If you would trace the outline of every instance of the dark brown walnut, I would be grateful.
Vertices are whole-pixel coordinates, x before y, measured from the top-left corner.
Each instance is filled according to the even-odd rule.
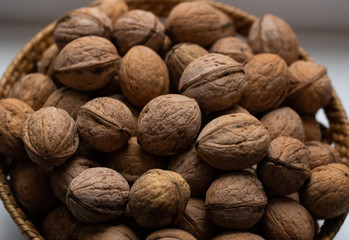
[[[302,186],[306,180],[310,177],[311,173],[310,166],[309,168],[310,160],[309,153],[306,146],[302,142],[297,139],[290,137],[281,136],[271,141],[268,151],[268,154],[264,160],[259,163],[257,170],[258,176],[263,183],[266,190],[270,193],[281,195],[288,195],[298,191]]]
[[[64,203],[66,202],[66,197],[69,186],[72,180],[76,177],[82,172],[87,169],[100,166],[100,164],[95,161],[87,159],[86,157],[73,157],[67,160],[64,164],[52,170],[50,179],[53,192],[59,200]]]
[[[197,100],[201,108],[205,111],[211,112],[224,110],[232,106],[238,102],[247,86],[243,66],[231,58],[221,54],[212,53],[198,58],[191,62],[186,68],[181,76],[178,88],[179,92],[186,96],[191,97]]]
[[[165,35],[165,38],[162,46],[160,50],[159,51],[159,55],[164,59],[165,59],[166,55],[171,49],[173,47],[173,43],[169,36],[167,35]]]
[[[267,202],[267,198],[262,184],[255,175],[245,171],[237,171],[223,174],[216,179],[211,185],[206,193],[205,204],[207,214],[214,224],[220,227],[231,229],[247,229],[252,227],[262,218]]]
[[[251,27],[248,36],[248,43],[251,47],[254,53],[274,53],[280,56],[289,64],[295,61],[299,58],[298,41],[296,36],[291,27],[282,19],[271,14],[267,14],[254,22]]]
[[[186,180],[190,187],[192,196],[204,197],[208,188],[213,181],[216,177],[218,173],[218,170],[212,167],[204,161],[200,157],[197,152],[194,145],[183,152],[176,155],[172,157],[169,163],[168,168],[169,170],[174,171],[180,174]]]
[[[316,121],[315,115],[309,115],[301,114],[300,116],[302,120],[304,128],[304,142],[311,141],[321,141],[322,139],[322,132],[320,123]]]
[[[287,136],[299,139],[300,141],[304,141],[304,129],[303,125],[302,120],[298,114],[292,109],[288,107],[283,107],[271,111],[264,115],[260,120],[269,130],[270,139],[272,140],[280,136]]]
[[[81,138],[94,148],[102,152],[111,152],[120,149],[130,139],[132,131],[135,127],[132,114],[128,107],[120,101],[109,97],[99,97],[101,98],[96,98],[88,102],[80,108],[76,121],[76,124]]]
[[[131,137],[126,146],[122,148],[117,151],[109,153],[107,157],[107,162],[109,167],[115,170],[121,174],[128,182],[132,183],[136,181],[139,177],[147,171],[154,168],[165,169],[167,166],[167,159],[145,152],[137,142],[137,137]]]
[[[131,187],[128,204],[131,215],[139,225],[145,228],[160,228],[178,223],[184,211],[190,196],[190,187],[183,177],[179,174],[172,171],[157,169],[152,169],[143,174]]]
[[[248,86],[245,90],[243,95],[238,104],[245,108],[252,113],[258,113],[267,111],[279,107],[286,97],[287,96],[289,76],[287,64],[282,58],[275,54],[258,54],[249,59],[244,66],[246,80]]]
[[[193,144],[201,126],[201,112],[199,106],[195,100],[178,94],[169,94],[167,95],[159,96],[148,103],[143,109],[138,120],[138,132],[137,139],[143,150],[144,150],[153,154],[167,156],[177,154]]]
[[[241,39],[236,37],[229,36],[229,37],[222,38],[218,40],[211,46],[210,51],[212,53],[218,53],[229,56],[230,57],[236,61],[240,63],[244,63],[245,62],[253,56],[253,53],[251,49],[247,43]]]
[[[139,240],[139,239],[136,234],[132,231],[132,229],[124,225],[120,224],[115,226],[113,225],[91,225],[87,226],[79,233],[78,240]]]
[[[196,238],[194,236],[187,232],[179,229],[171,228],[165,228],[167,229],[162,229],[154,232],[147,237],[146,240],[196,240]]]
[[[160,95],[167,94],[169,91],[169,80],[168,71],[166,65],[159,55],[151,49],[145,46],[133,46],[124,57],[121,66],[119,74],[120,78],[120,83],[121,89],[126,98],[133,104],[138,107],[143,107],[152,99]]]
[[[41,230],[44,237],[49,240],[66,240],[68,239],[72,240],[76,240],[79,232],[83,227],[84,225],[80,222],[74,218],[74,217],[64,205],[60,205],[53,209],[45,215],[41,226]]]
[[[41,73],[48,75],[49,77],[53,77],[53,69],[54,61],[58,55],[59,51],[59,50],[58,46],[54,43],[44,51],[40,60],[38,68],[38,72]]]
[[[331,219],[348,212],[349,208],[349,169],[346,165],[339,163],[333,163],[326,165],[317,167],[312,170],[311,178],[306,183],[300,192],[300,198],[302,205],[306,207],[313,216],[318,219]]]
[[[203,240],[207,240],[211,239],[214,234],[216,230],[215,225],[211,221],[208,216],[205,209],[205,205],[204,201],[200,199],[190,198],[187,205],[182,217],[177,225],[178,228],[186,231],[190,233],[198,239]]]
[[[320,108],[324,107],[329,104],[332,93],[332,88],[331,81],[328,76],[326,68],[324,66],[320,66],[313,62],[301,60],[299,60],[290,65],[289,69],[290,79],[289,91],[288,96],[286,100],[287,103],[298,112],[309,114],[315,114]]]
[[[128,11],[128,7],[124,0],[95,0],[88,6],[98,8],[108,16],[112,22],[113,24],[120,16]]]
[[[119,68],[120,61],[120,57],[114,45],[108,40],[102,37],[90,36],[79,38],[71,42],[63,48],[55,60],[54,69],[54,76],[62,83],[67,86],[76,90],[85,91],[95,90],[102,87],[112,80],[115,75],[116,75]]]
[[[185,2],[177,5],[172,9],[165,23],[165,27],[168,34],[174,42],[191,42],[205,47],[211,44],[215,41],[221,37],[222,29],[221,18],[217,10],[212,7],[207,3],[203,2]]]
[[[219,39],[220,38],[229,37],[235,35],[235,29],[234,20],[226,14],[223,12],[217,9],[215,9],[219,17],[220,21],[220,28],[221,30]]]
[[[9,95],[11,97],[19,99],[26,103],[35,110],[39,109],[43,106],[45,102],[52,92],[54,92],[57,88],[55,84],[50,77],[44,74],[40,73],[32,73],[24,76],[18,81],[14,85]]]
[[[101,88],[98,89],[90,93],[90,96],[95,97],[99,97],[112,95],[117,94],[122,94],[120,83],[120,78],[118,74],[116,74],[112,79],[111,81]]]
[[[260,121],[250,114],[240,113],[224,115],[215,119],[210,122],[203,128],[198,137],[196,143],[196,149],[200,157],[210,165],[215,168],[226,170],[241,170],[250,167],[263,159],[267,153],[270,140],[268,130]]]
[[[156,15],[149,11],[136,9],[128,12],[122,15],[114,24],[114,29],[113,36],[115,40],[121,55],[125,55],[133,46],[140,45],[144,45],[150,48],[156,52],[160,50],[163,45],[165,37],[165,28]]]
[[[53,36],[58,47],[61,49],[69,43],[74,40],[81,37],[88,36],[97,36],[109,39],[111,36],[113,26],[111,21],[107,15],[103,12],[97,8],[89,7],[84,7],[66,13],[61,16],[58,20],[55,27],[54,31]]]
[[[178,92],[178,87],[181,75],[187,66],[193,61],[197,58],[208,54],[208,51],[202,47],[196,44],[190,43],[180,43],[174,46],[173,46],[171,50],[167,53],[165,60],[168,69],[170,80],[170,86],[172,92]]]
[[[94,168],[90,168],[85,170],[72,180],[69,186],[66,198],[66,203],[68,208],[77,219],[83,222],[90,223],[100,223],[119,218],[124,212],[128,201],[129,191],[129,186],[126,180],[117,172],[111,169],[103,167],[96,167]]]
[[[75,120],[79,111],[80,107],[89,101],[89,97],[87,94],[69,88],[63,87],[58,89],[51,93],[51,94],[47,99],[43,106],[44,107],[54,107],[62,109],[68,112],[73,119]]]
[[[218,235],[211,239],[214,240],[263,240],[265,239],[260,236],[255,234],[254,233],[237,231],[238,232],[228,232],[222,233]]]
[[[50,177],[50,173],[47,169],[41,168],[28,159],[26,159],[17,163],[13,171],[10,172],[10,184],[15,194],[16,198],[23,207],[30,212],[36,214],[45,214],[53,205],[55,201],[55,197],[52,191],[49,179]]]
[[[340,163],[341,161],[339,152],[329,144],[323,143],[319,141],[310,141],[305,143],[310,155],[310,169],[312,169],[319,166],[326,165],[332,163]]]
[[[0,153],[12,157],[25,158],[26,156],[24,147],[22,142],[20,133],[22,125],[34,112],[32,108],[21,100],[13,98],[0,99]]]
[[[313,240],[315,233],[314,221],[311,215],[301,204],[297,202],[292,199],[285,197],[271,197],[265,210],[265,213],[262,220],[263,231],[266,239],[275,240],[291,240],[295,239],[302,240]]]
[[[57,166],[63,164],[68,158],[74,154],[78,147],[79,143],[79,137],[75,122],[65,110],[53,107],[45,107],[47,108],[42,108],[34,113],[31,117],[26,120],[21,129],[21,138],[24,143],[26,151],[31,160],[40,165],[47,167]]]

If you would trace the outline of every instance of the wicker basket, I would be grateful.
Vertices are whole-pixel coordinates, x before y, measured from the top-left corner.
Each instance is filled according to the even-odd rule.
[[[52,36],[55,23],[52,23],[40,32],[29,42],[28,42],[18,54],[7,69],[0,81],[0,98],[6,98],[15,82],[19,80],[25,74],[35,71],[37,63],[43,53],[54,41]],[[330,104],[324,109],[329,122],[331,132],[335,146],[341,155],[342,162],[349,166],[349,125],[346,114],[338,97],[335,91],[333,90]],[[10,214],[25,236],[29,239],[44,239],[34,225],[25,214],[16,200],[10,187],[7,178],[7,173],[5,161],[5,157],[0,156],[0,196],[7,210]],[[160,16],[167,16],[172,7],[179,3],[187,0],[125,0],[131,9],[140,9],[149,10]],[[256,17],[236,8],[216,2],[209,2],[212,6],[223,11],[234,19],[237,32],[246,36],[251,25],[256,19]],[[347,214],[345,214],[334,219],[326,220],[321,227],[316,239],[326,240],[333,239],[336,234],[339,230]],[[302,49],[300,49],[302,60],[312,61],[309,55]]]

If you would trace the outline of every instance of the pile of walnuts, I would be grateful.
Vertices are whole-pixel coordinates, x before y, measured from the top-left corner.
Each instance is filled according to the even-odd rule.
[[[205,239],[293,239],[312,240],[318,232],[317,219],[332,219],[349,211],[349,168],[343,164],[337,151],[331,146],[332,140],[322,132],[323,126],[315,120],[315,112],[329,104],[332,88],[326,69],[313,62],[301,60],[296,36],[288,24],[278,17],[268,14],[258,19],[251,27],[247,39],[235,34],[233,18],[203,2],[187,2],[176,5],[166,19],[161,19],[148,10],[128,10],[126,4],[120,0],[96,0],[89,6],[66,13],[57,22],[54,32],[55,44],[46,50],[38,64],[37,72],[28,74],[15,83],[8,99],[0,99],[0,153],[7,156],[10,182],[18,202],[48,240],[68,239],[93,240],[179,239],[184,240]]]

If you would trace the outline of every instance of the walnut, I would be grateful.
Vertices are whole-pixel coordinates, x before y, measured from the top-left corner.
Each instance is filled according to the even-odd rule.
[[[216,177],[218,173],[217,169],[213,168],[200,158],[196,150],[194,145],[183,152],[176,155],[171,158],[168,168],[169,170],[174,171],[182,175],[182,176],[188,183],[190,187],[192,196],[204,197],[208,188],[213,181]]]
[[[171,228],[165,228],[167,229],[162,229],[154,232],[147,237],[146,240],[169,240],[167,239],[176,240],[196,240],[196,238],[194,236],[187,232],[179,229]]]
[[[133,185],[130,191],[129,201],[128,205],[132,216],[141,227],[148,228],[160,228],[172,224],[176,224],[180,219],[184,211],[190,196],[190,187],[182,176],[175,172],[157,169],[152,169],[143,174]]]
[[[49,77],[53,77],[53,68],[54,62],[57,56],[58,56],[59,50],[58,46],[54,43],[44,51],[40,60],[38,68],[38,72],[41,73],[48,75]]]
[[[257,163],[262,160],[267,153],[269,144],[269,134],[266,127],[252,115],[243,113],[238,113],[234,114],[224,115],[213,120],[204,127],[197,138],[196,145],[196,149],[200,157],[210,165],[213,167],[224,170],[241,170]]]
[[[167,94],[169,91],[169,82],[168,71],[166,65],[159,55],[149,48],[144,46],[135,46],[130,49],[123,59],[119,74],[120,78],[120,83],[121,89],[126,98],[133,104],[141,108],[154,98],[160,95]]]
[[[21,129],[21,138],[24,143],[26,151],[31,160],[40,165],[48,167],[61,165],[71,156],[74,154],[78,147],[79,143],[79,138],[75,122],[65,110],[53,107],[45,107],[47,108],[42,108],[34,113],[31,117],[26,120]]]
[[[78,240],[139,240],[139,239],[135,233],[128,227],[124,225],[120,224],[115,226],[113,225],[91,225],[87,226],[79,233]]]
[[[230,229],[247,229],[253,226],[262,218],[267,202],[267,197],[264,191],[262,184],[255,175],[245,171],[236,171],[234,172],[226,173],[221,175],[212,183],[207,192],[205,202],[206,210],[210,219],[218,226]]]
[[[230,107],[239,101],[247,85],[246,84],[245,76],[243,66],[229,57],[221,54],[212,53],[198,58],[191,62],[186,68],[181,76],[178,88],[179,92],[186,96],[194,98],[198,101],[201,108],[205,111],[210,112],[224,110]]]
[[[115,99],[108,97],[99,97],[101,98],[96,98],[88,102],[80,108],[76,121],[76,124],[81,138],[85,140],[89,145],[102,152],[111,152],[119,149],[124,145],[125,145],[131,136],[132,129],[135,128],[131,111],[129,109],[125,104]]]
[[[300,204],[292,199],[285,197],[271,197],[265,210],[265,213],[262,220],[262,226],[266,239],[275,240],[283,239],[284,240],[298,239],[301,240],[313,240],[315,233],[314,221],[312,217],[308,211]]]
[[[322,133],[320,123],[316,121],[315,115],[308,115],[302,114],[300,116],[302,120],[304,128],[304,142],[311,141],[321,141],[322,139]]]
[[[263,116],[260,120],[269,130],[270,139],[272,140],[280,136],[287,136],[296,138],[303,142],[304,138],[304,129],[303,125],[302,120],[298,114],[292,109],[288,107],[283,107],[271,111]]]
[[[138,134],[137,136],[138,142],[145,151],[158,155],[166,156],[176,154],[193,144],[201,126],[201,112],[199,106],[195,100],[182,95],[172,94],[159,96],[148,103],[143,109],[138,120]]]
[[[300,196],[301,202],[310,212],[316,219],[330,219],[339,216],[348,212],[349,208],[349,169],[346,165],[339,163],[334,163],[317,167],[312,170],[311,178],[300,191]]]
[[[156,15],[149,11],[137,9],[136,10],[132,10],[122,15],[114,24],[114,30],[113,35],[121,55],[125,55],[133,46],[140,45],[144,45],[150,48],[156,52],[160,50],[163,44],[165,37],[165,28]]]
[[[299,60],[290,65],[289,69],[290,77],[290,83],[288,96],[286,100],[287,103],[298,112],[309,114],[314,114],[321,108],[326,106],[330,101],[332,94],[332,88],[331,81],[328,76],[326,68],[324,66],[320,66],[313,62]]]
[[[112,22],[113,24],[120,16],[128,11],[128,7],[124,0],[95,0],[88,6],[97,8],[104,12],[110,19]]]
[[[249,112],[244,108],[236,104],[234,104],[234,105],[227,109],[222,111],[214,112],[207,114],[203,115],[204,121],[204,125],[205,125],[214,119],[224,115],[239,113],[244,113],[249,114]]]
[[[221,30],[219,38],[229,37],[235,35],[235,31],[234,20],[225,13],[217,9],[215,9],[219,17],[220,21],[220,30]]]
[[[255,113],[264,112],[279,107],[286,97],[288,89],[288,82],[289,76],[287,64],[284,60],[277,55],[273,54],[258,54],[249,59],[244,66],[245,74],[248,87],[245,90],[244,94],[238,103],[240,105],[249,111]]]
[[[291,27],[282,19],[271,14],[267,14],[254,22],[251,27],[248,36],[248,43],[252,49],[256,53],[273,53],[277,54],[285,60],[287,64],[289,64],[297,60],[300,55],[298,49],[298,43],[297,38]]]
[[[328,144],[317,141],[310,141],[306,143],[305,143],[310,155],[310,169],[312,169],[319,166],[326,165],[332,163],[340,163],[341,161],[339,152],[334,148]]]
[[[109,83],[108,83],[101,88],[98,89],[94,91],[90,92],[90,94],[93,98],[97,97],[101,97],[111,95],[118,94],[122,94],[122,92],[120,84],[120,78],[118,74],[116,74]]]
[[[258,176],[263,183],[264,186],[267,191],[275,194],[286,195],[296,192],[301,188],[304,183],[311,175],[309,153],[305,145],[297,139],[290,137],[281,136],[271,141],[268,151],[267,157],[259,163],[257,170]]]
[[[112,23],[110,19],[106,16],[104,12],[96,8],[88,7],[84,7],[69,12],[62,15],[58,20],[55,27],[54,31],[53,36],[58,47],[61,49],[67,45],[67,44],[76,39],[85,36],[97,36],[107,38],[111,37],[112,28]]]
[[[163,58],[161,59],[165,59],[166,55],[171,49],[173,47],[173,43],[169,36],[167,35],[165,35],[164,41],[162,46],[160,50],[159,51],[159,55]]]
[[[77,219],[83,222],[90,223],[100,223],[116,219],[124,213],[128,199],[129,193],[129,186],[126,180],[117,172],[111,169],[103,167],[96,167],[94,168],[90,168],[85,170],[72,180],[69,186],[66,198],[66,203],[68,208]]]
[[[211,239],[214,240],[265,240],[262,237],[253,233],[247,232],[243,232],[240,231],[236,232],[225,232],[218,235]]]
[[[104,38],[93,36],[88,36],[79,38],[71,42],[64,48],[60,52],[55,61],[54,68],[54,76],[61,82],[68,87],[82,91],[86,91],[95,90],[104,86],[116,75],[119,68],[120,57],[114,45],[108,40]]]
[[[244,63],[245,62],[253,56],[253,53],[251,49],[247,43],[241,39],[236,37],[225,37],[218,40],[211,46],[210,51],[212,53],[218,53],[229,56],[230,57],[236,61],[240,63]]]
[[[12,98],[0,99],[0,153],[12,157],[25,158],[26,156],[24,147],[22,141],[20,137],[20,133],[22,125],[26,120],[29,117],[35,112],[29,105],[18,99]]]

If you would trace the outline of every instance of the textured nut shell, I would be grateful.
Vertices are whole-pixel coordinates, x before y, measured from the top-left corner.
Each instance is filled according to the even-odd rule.
[[[41,73],[45,74],[51,77],[53,76],[53,69],[54,61],[56,58],[59,52],[58,46],[54,43],[44,51],[40,60],[40,63],[38,67],[38,72]]]
[[[304,183],[311,175],[311,171],[309,166],[310,162],[309,153],[305,145],[297,139],[290,137],[281,136],[270,142],[267,156],[263,161],[259,163],[257,170],[258,175],[267,191],[275,194],[286,195],[296,192],[301,188]]]
[[[65,110],[53,107],[45,107],[47,108],[42,108],[34,113],[23,125],[21,131],[21,136],[23,143],[24,141],[26,151],[31,160],[39,165],[48,166],[57,166],[63,164],[68,158],[74,154],[78,147],[79,143],[79,137],[75,123],[75,122]]]
[[[129,49],[137,45],[144,45],[152,49],[156,52],[160,50],[163,44],[165,37],[165,28],[156,15],[149,11],[137,9],[136,10],[132,10],[122,15],[114,24],[114,30],[113,35],[116,41],[119,50],[121,55],[126,54]]]
[[[220,20],[220,34],[219,38],[222,38],[231,36],[235,35],[236,30],[235,32],[234,20],[226,14],[223,12],[217,9],[216,10]]]
[[[272,140],[280,136],[287,136],[299,139],[300,141],[304,141],[304,129],[302,120],[298,114],[292,109],[288,107],[283,107],[278,109],[273,110],[263,116],[260,120],[269,130],[270,139]]]
[[[120,224],[115,226],[111,225],[90,225],[85,227],[79,234],[78,240],[137,240],[139,239],[135,233],[128,227]]]
[[[79,38],[71,42],[63,48],[55,60],[54,69],[54,74],[57,79],[65,85],[74,89],[84,91],[94,90],[102,87],[105,85],[116,75],[119,68],[120,57],[114,45],[108,40],[104,38],[93,36],[88,36]]]
[[[203,115],[204,121],[203,119],[204,125],[205,125],[214,119],[224,115],[239,113],[244,113],[249,114],[249,112],[244,108],[236,104],[233,105],[233,106],[225,110],[216,112],[213,112],[206,115]]]
[[[189,64],[184,71],[180,79],[178,89],[182,94],[196,99],[203,110],[210,111],[218,111],[227,109],[238,102],[242,95],[246,87],[246,83],[243,66],[229,57],[220,54],[213,53],[205,55],[196,59]]]
[[[133,104],[141,108],[154,98],[160,95],[167,94],[169,91],[169,78],[166,65],[159,55],[149,48],[144,46],[135,46],[130,49],[123,59],[119,74],[120,78],[120,83],[121,89],[126,98]]]
[[[128,7],[124,0],[94,0],[89,6],[97,8],[104,12],[110,19],[112,22],[113,24],[120,16],[128,11]]]
[[[26,158],[25,150],[22,141],[20,137],[20,133],[22,125],[35,111],[28,105],[22,101],[14,98],[0,99],[0,152],[8,156],[13,157]]]
[[[120,78],[118,74],[116,74],[109,83],[108,83],[101,88],[98,89],[92,92],[92,97],[99,97],[112,95],[117,94],[122,94],[121,88],[120,85]]]
[[[330,219],[348,212],[349,208],[349,169],[346,165],[339,163],[333,163],[331,164],[317,167],[312,170],[312,174],[310,179],[301,190],[300,195],[301,202],[315,218],[322,219]]]
[[[281,240],[279,239],[288,240],[298,239],[301,240],[312,240],[314,237],[315,228],[313,219],[309,212],[300,204],[292,199],[285,197],[270,197],[262,221],[263,229],[266,239],[275,240]]]
[[[212,53],[218,53],[229,56],[230,57],[236,61],[240,63],[243,63],[249,59],[253,56],[253,53],[251,49],[247,43],[241,39],[234,37],[226,37],[218,40],[211,46],[210,51]]]
[[[212,7],[208,4],[203,2],[185,2],[177,5],[173,8],[165,22],[165,28],[172,40],[176,42],[190,42],[195,43],[204,47],[209,45],[215,41],[220,38],[221,30],[221,20],[219,15],[217,11]]]
[[[102,167],[96,167],[94,168],[90,168],[84,171],[71,181],[67,194],[66,201],[67,207],[78,220],[89,223],[94,223],[107,222],[105,221],[116,219],[123,214],[128,200],[129,192],[129,186],[126,180],[117,172],[111,169]]]
[[[186,148],[192,145],[200,129],[201,123],[201,112],[199,106],[195,100],[182,95],[172,94],[167,94],[169,95],[160,96],[149,102],[143,109],[138,120],[138,142],[144,150],[154,154],[167,156],[181,152]]]
[[[265,206],[267,205],[267,197],[264,191],[262,184],[255,175],[245,171],[237,171],[224,174],[219,177],[212,183],[207,192],[205,202],[206,210],[210,219],[218,226],[230,229],[248,229],[255,225],[263,216]]]
[[[311,141],[321,141],[322,139],[322,132],[320,123],[318,122],[317,121],[314,115],[306,115],[302,114],[300,116],[302,120],[304,128],[304,142]]]
[[[283,20],[275,16],[270,14],[266,14],[254,22],[251,27],[248,36],[248,42],[252,49],[256,53],[274,53],[280,56],[289,64],[297,60],[299,56],[298,45],[297,37],[290,26]]]
[[[263,240],[265,239],[260,236],[249,232],[229,232],[227,233],[223,233],[211,239],[214,240]]]
[[[263,125],[256,118],[249,114],[241,113],[224,115],[213,120],[204,127],[197,138],[196,145],[196,149],[201,158],[213,167],[224,170],[241,170],[257,163],[264,158],[267,153],[269,144],[269,134],[267,128]]]
[[[312,169],[319,166],[326,165],[332,163],[340,163],[340,155],[338,151],[330,145],[319,141],[310,141],[305,143],[310,155],[310,169]]]
[[[147,237],[146,240],[196,240],[196,238],[189,233],[185,231],[178,229],[170,228],[166,228],[168,229],[162,229],[155,232],[154,232]]]
[[[152,169],[143,174],[133,185],[130,191],[129,201],[128,205],[132,216],[141,227],[148,228],[160,228],[172,224],[176,224],[182,216],[190,196],[190,187],[182,176],[174,172],[157,169]]]
[[[76,121],[76,124],[79,131],[80,137],[86,141],[90,145],[96,149],[103,152],[109,152],[116,151],[126,144],[130,137],[135,124],[133,121],[133,117],[131,112],[125,104],[115,99],[108,97],[102,97],[100,98],[96,98],[88,102],[80,108]]]

